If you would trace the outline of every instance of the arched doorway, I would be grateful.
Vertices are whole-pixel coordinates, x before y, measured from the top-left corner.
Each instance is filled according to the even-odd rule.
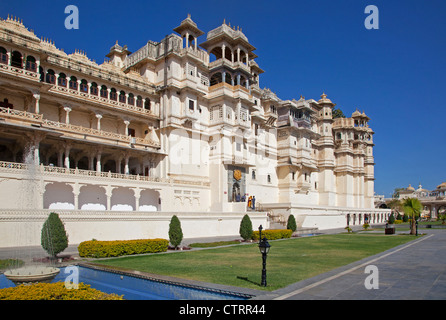
[[[232,201],[235,202],[240,202],[240,196],[241,198],[240,191],[240,186],[238,182],[234,182],[232,188]]]

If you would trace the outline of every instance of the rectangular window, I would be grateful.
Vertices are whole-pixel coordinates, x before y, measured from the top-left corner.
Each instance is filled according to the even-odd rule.
[[[189,110],[193,111],[194,110],[195,102],[193,100],[189,100]]]

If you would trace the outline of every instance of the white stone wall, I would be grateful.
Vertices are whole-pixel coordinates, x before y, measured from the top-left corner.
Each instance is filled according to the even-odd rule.
[[[83,241],[94,239],[101,240],[122,240],[160,238],[168,239],[168,229],[171,217],[177,215],[181,223],[184,239],[191,238],[227,236],[239,237],[239,231],[240,223],[245,213],[218,213],[212,212],[199,214],[195,213],[173,212],[147,212],[143,213],[116,211],[111,212],[99,211],[42,210],[9,211],[0,210],[0,247],[31,246],[40,246],[40,235],[43,224],[51,211],[57,212],[64,224],[69,238],[69,244],[78,244]],[[269,227],[265,213],[249,213],[254,230],[261,225],[265,228]]]

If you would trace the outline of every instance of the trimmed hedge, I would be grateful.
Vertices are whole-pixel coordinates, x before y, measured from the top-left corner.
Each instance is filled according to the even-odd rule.
[[[273,229],[269,230],[263,230],[262,233],[262,237],[266,237],[268,241],[269,240],[273,240],[287,238],[291,238],[293,231],[289,229]],[[255,240],[259,240],[259,231],[254,231],[253,234],[252,239]]]
[[[137,240],[107,241],[100,241],[94,240],[81,242],[78,247],[78,252],[81,257],[96,258],[114,257],[126,255],[149,253],[166,252],[168,247],[168,240],[162,239],[141,239]]]

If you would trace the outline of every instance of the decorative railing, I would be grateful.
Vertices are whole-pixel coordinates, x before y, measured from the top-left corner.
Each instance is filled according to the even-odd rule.
[[[118,140],[128,143],[140,144],[146,146],[157,147],[161,146],[159,144],[151,140],[137,137],[133,137],[129,135],[122,134],[106,131],[75,125],[60,122],[44,119],[41,126],[47,127],[54,128],[65,131],[82,134],[87,134],[92,136],[105,138],[109,139]]]
[[[32,113],[25,111],[8,108],[0,107],[0,115],[3,116],[10,118],[25,119],[29,120],[42,121],[44,115],[40,114]]]
[[[2,63],[0,63],[0,71],[2,71],[18,76],[23,76],[30,79],[40,81],[39,74],[31,70],[27,70],[19,67],[12,66]]]
[[[40,163],[36,171],[44,175],[66,175],[75,176],[84,179],[94,178],[95,179],[111,179],[126,180],[157,183],[189,185],[194,186],[210,186],[210,182],[197,180],[188,180],[173,178],[161,178],[157,177],[127,174],[89,170],[74,168],[69,168],[53,166],[45,166]],[[0,161],[0,172],[18,172],[30,169],[32,165],[21,163]]]
[[[116,101],[118,100],[109,99],[100,95],[96,95],[85,92],[74,90],[61,86],[55,86],[55,85],[50,88],[50,92],[62,93],[80,97],[83,99],[87,99],[87,101],[94,102],[98,102],[102,104],[106,104],[111,107],[116,108],[127,111],[134,111],[145,115],[156,116],[152,110],[147,109],[121,102]]]

